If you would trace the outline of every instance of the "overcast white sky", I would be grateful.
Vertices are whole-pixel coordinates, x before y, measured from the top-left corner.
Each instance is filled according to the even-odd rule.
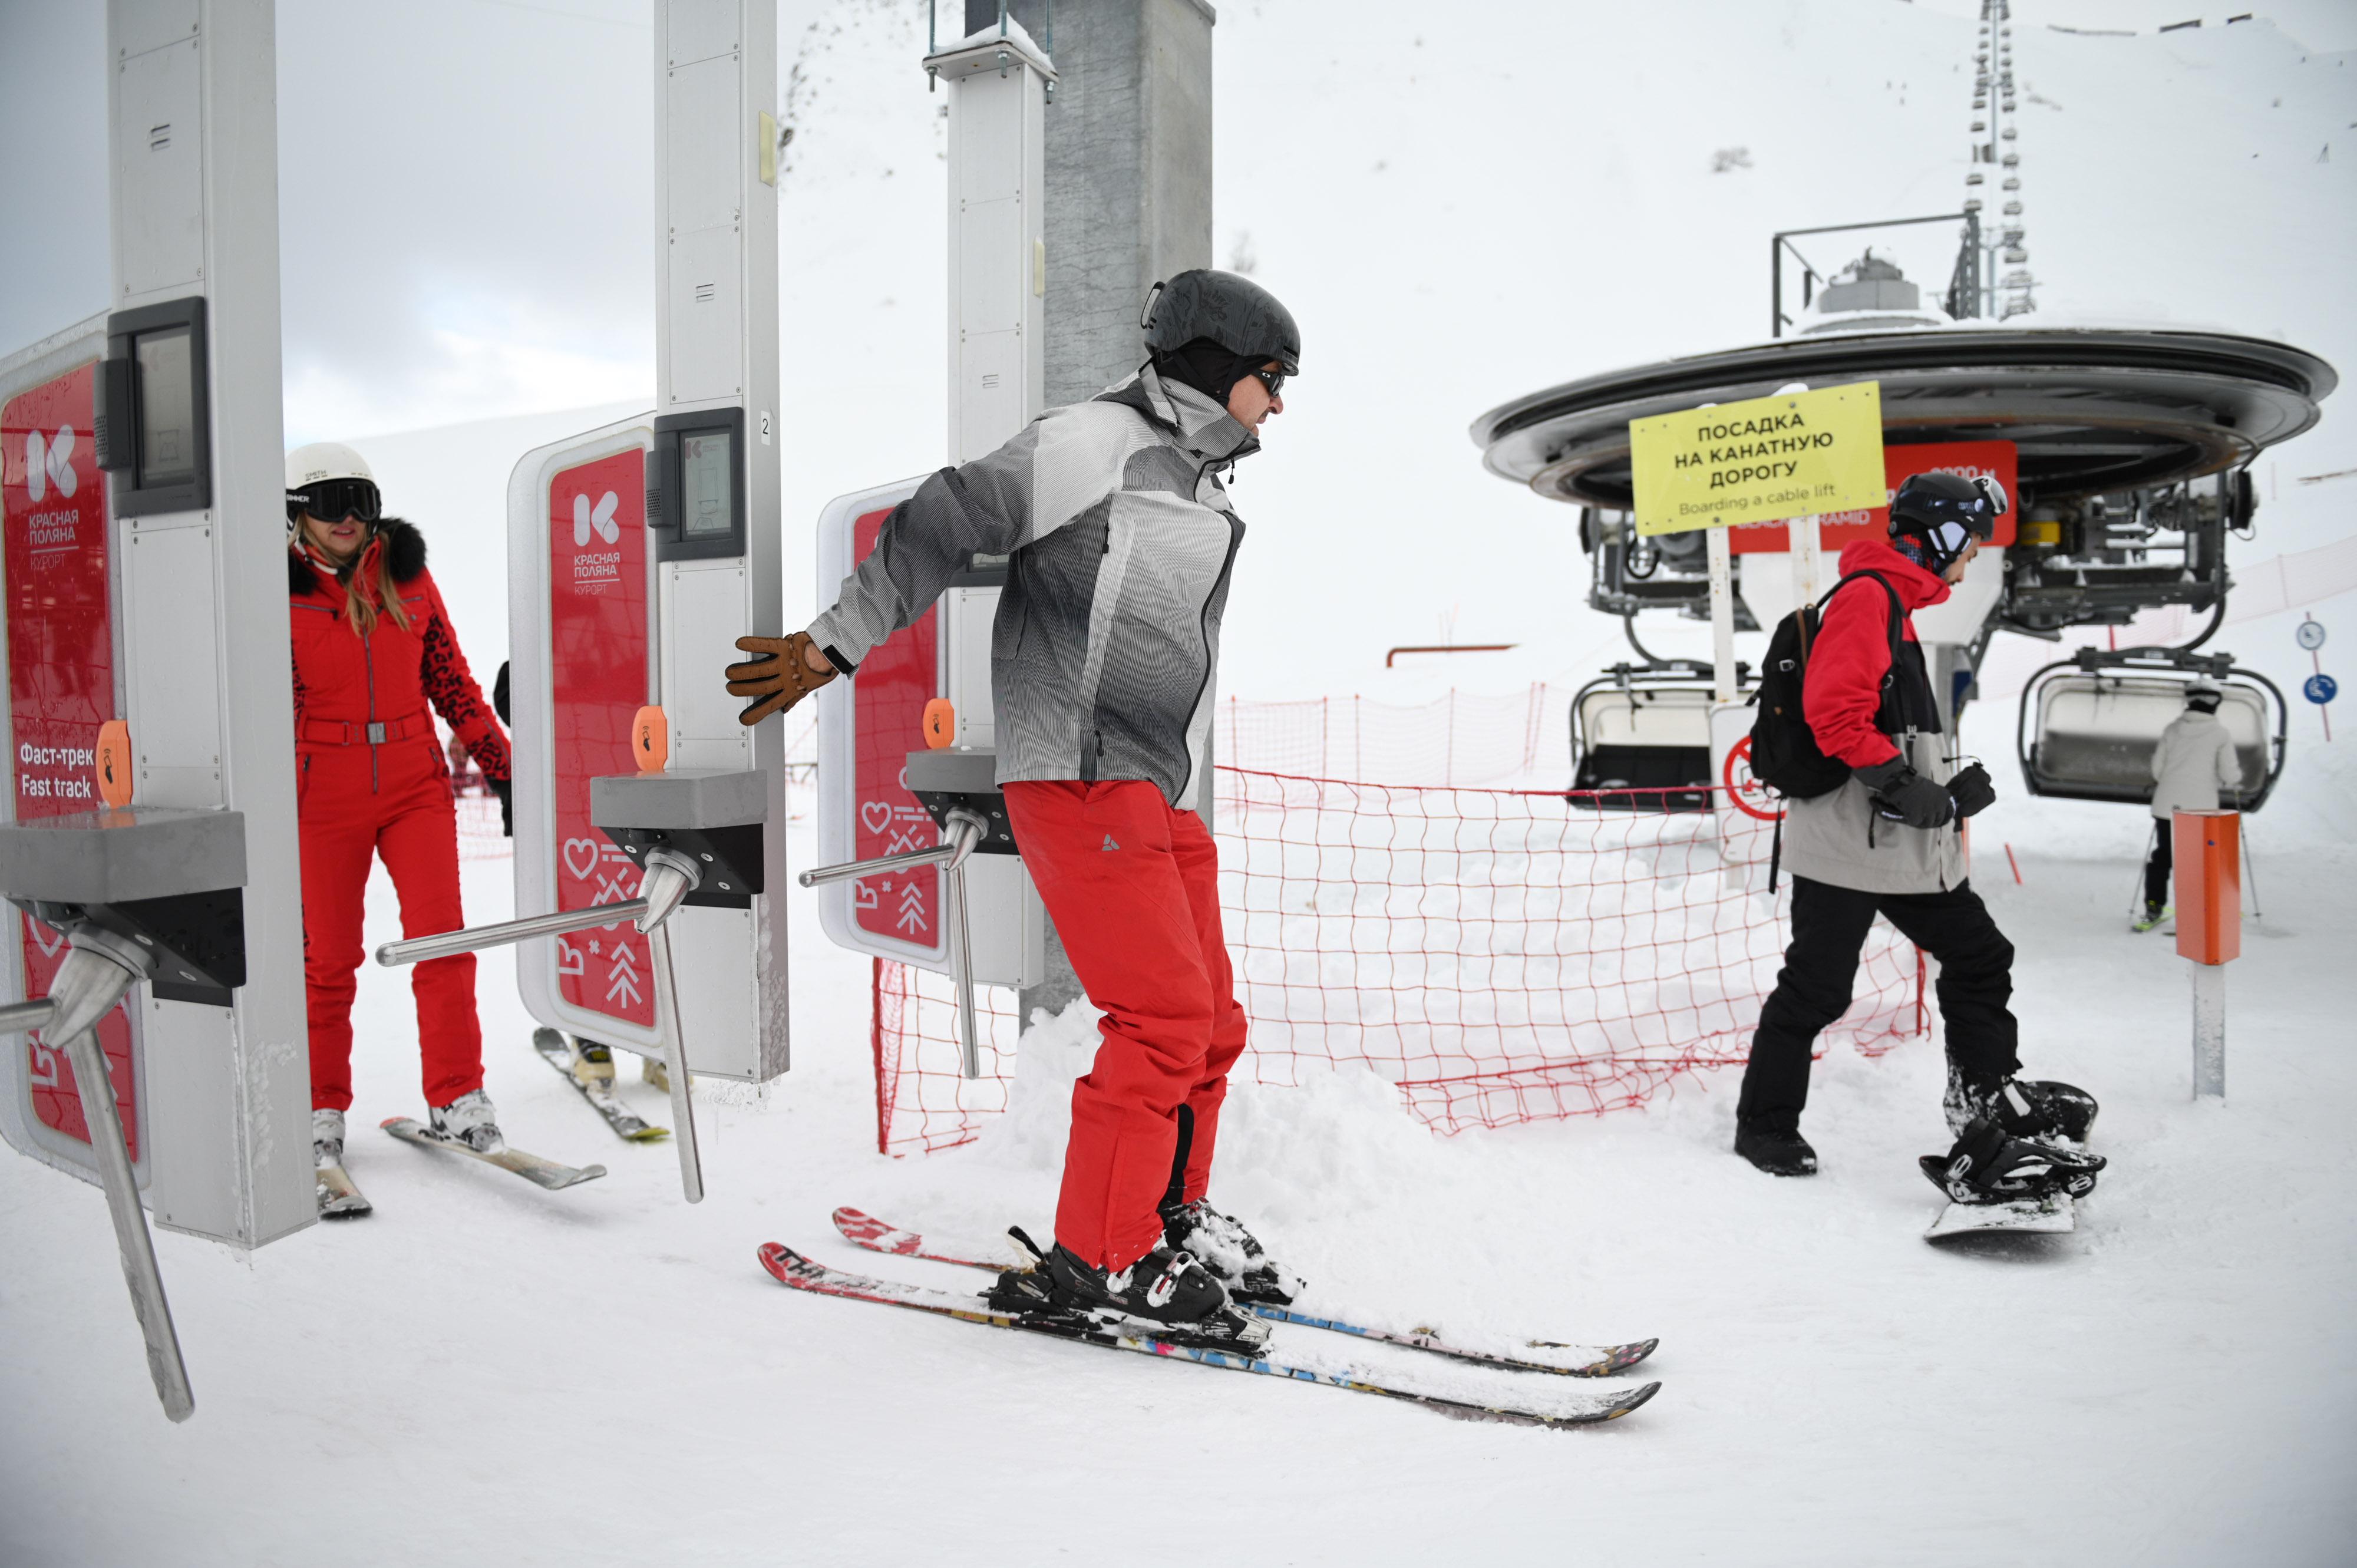
[[[651,7],[630,0],[280,0],[278,11],[283,283],[288,439],[408,428],[651,394]],[[103,5],[94,0],[0,0],[0,151],[10,171],[11,220],[0,228],[0,353],[104,308],[106,282]],[[2201,15],[2215,27],[2230,13],[2214,0],[2017,0],[2015,24],[2150,28]],[[2256,7],[2312,49],[2357,48],[2357,0],[2287,0]],[[781,85],[806,27],[837,7],[922,6],[925,0],[780,0]],[[1351,24],[1348,0],[1282,0],[1332,8],[1338,29]],[[1921,0],[1927,6],[1973,15],[1977,0]]]

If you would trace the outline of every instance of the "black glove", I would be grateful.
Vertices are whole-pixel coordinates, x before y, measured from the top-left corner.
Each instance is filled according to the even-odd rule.
[[[1852,769],[1855,776],[1864,784],[1884,818],[1921,829],[1936,829],[1954,820],[1954,805],[1946,788],[1923,778],[1900,756],[1879,765]]]
[[[1983,764],[1975,761],[1952,777],[1948,787],[1956,818],[1967,819],[1985,810],[1996,800],[1996,792],[1990,777]]]
[[[498,798],[500,807],[503,837],[512,838],[511,790],[512,787],[511,779],[494,779],[487,777],[485,781],[488,787]]]

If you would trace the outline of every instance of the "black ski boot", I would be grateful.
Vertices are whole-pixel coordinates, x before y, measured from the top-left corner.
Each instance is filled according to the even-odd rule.
[[[1190,1254],[1224,1284],[1232,1300],[1286,1306],[1294,1301],[1304,1286],[1299,1277],[1268,1258],[1261,1243],[1233,1218],[1211,1208],[1206,1198],[1162,1209],[1165,1227],[1164,1245],[1168,1251]]]
[[[1796,1117],[1739,1119],[1733,1150],[1765,1173],[1780,1176],[1813,1176],[1818,1168],[1816,1152],[1798,1132]]]
[[[1946,1156],[1923,1155],[1918,1163],[1928,1179],[1958,1205],[1985,1205],[2042,1200],[2061,1194],[2078,1198],[2092,1190],[2106,1163],[2103,1157],[2063,1150],[2053,1145],[2010,1135],[1996,1121],[1973,1121]]]
[[[2099,1108],[2094,1098],[2085,1090],[2062,1082],[1964,1074],[1951,1062],[1943,1108],[1952,1134],[1961,1137],[1972,1122],[1982,1120],[1994,1122],[2011,1136],[2050,1142],[2072,1149],[2084,1145]]]
[[[1036,1266],[1005,1272],[987,1297],[994,1307],[1031,1316],[1062,1317],[1082,1322],[1109,1316],[1131,1320],[1157,1338],[1182,1345],[1256,1351],[1267,1342],[1269,1326],[1231,1303],[1218,1279],[1189,1254],[1160,1245],[1122,1271],[1091,1267],[1060,1243],[1044,1251],[1017,1228],[1009,1233],[1035,1255]]]

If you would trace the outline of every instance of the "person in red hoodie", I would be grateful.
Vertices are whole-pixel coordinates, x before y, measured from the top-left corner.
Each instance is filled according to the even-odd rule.
[[[1936,472],[1908,477],[1891,501],[1889,539],[1855,542],[1839,557],[1843,581],[1827,598],[1804,671],[1803,712],[1821,752],[1852,770],[1835,790],[1785,801],[1781,862],[1792,873],[1792,942],[1753,1039],[1738,1107],[1736,1152],[1779,1176],[1813,1174],[1818,1160],[1799,1129],[1815,1036],[1847,1009],[1863,944],[1878,913],[1940,963],[1937,996],[1946,1028],[1950,1072],[1945,1108],[1953,1134],[1993,1127],[1997,1144],[2055,1133],[2083,1139],[2094,1111],[2092,1099],[2067,1085],[2018,1080],[2018,1023],[2009,1007],[2014,951],[1967,881],[1958,824],[1995,801],[1994,785],[1978,761],[1951,773],[1954,759],[1911,621],[1912,612],[1944,601],[2009,503],[1996,481]],[[1891,659],[1890,617],[1902,617],[1899,660]]]
[[[507,810],[511,777],[509,746],[462,655],[415,527],[381,513],[380,493],[366,462],[348,446],[320,442],[290,452],[285,468],[302,898],[315,1149],[320,1165],[341,1165],[345,1112],[350,1105],[351,1007],[361,960],[364,890],[373,858],[382,857],[398,892],[404,936],[417,937],[463,927],[452,781],[428,705],[467,746]],[[434,1129],[487,1154],[505,1146],[484,1083],[472,954],[419,962],[413,972],[426,1102]]]

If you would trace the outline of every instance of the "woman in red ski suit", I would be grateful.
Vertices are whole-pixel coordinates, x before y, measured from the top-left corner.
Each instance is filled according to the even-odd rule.
[[[510,781],[510,749],[460,650],[417,529],[395,518],[378,519],[375,486],[356,453],[305,447],[289,457],[289,582],[305,952],[315,1138],[321,1158],[340,1164],[341,1112],[350,1106],[351,1007],[362,948],[363,894],[373,855],[382,857],[399,894],[404,934],[412,938],[463,926],[452,785],[428,706],[440,714],[505,801]],[[425,1096],[436,1126],[487,1152],[500,1142],[483,1088],[480,1030],[474,1002],[475,959],[465,954],[417,963],[413,973]],[[331,477],[299,488],[296,479],[325,471]]]

